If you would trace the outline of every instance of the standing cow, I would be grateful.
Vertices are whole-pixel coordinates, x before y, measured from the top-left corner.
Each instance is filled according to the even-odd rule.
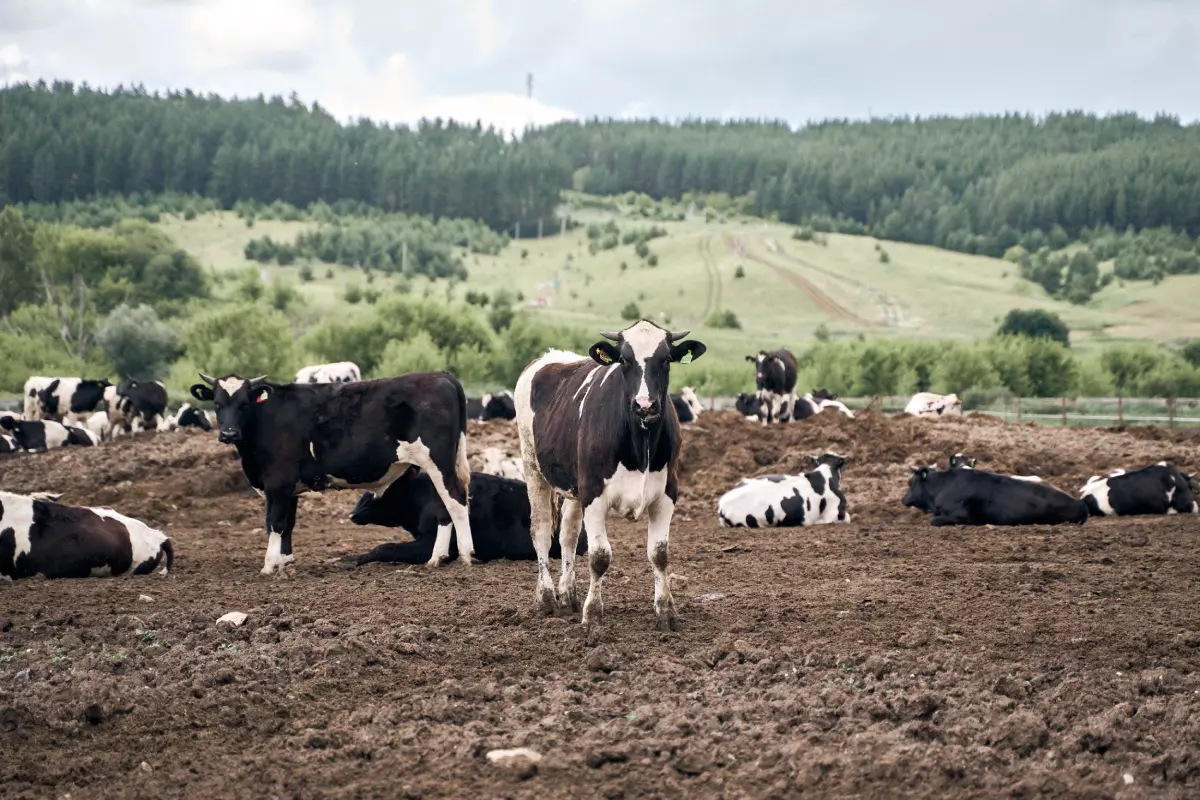
[[[36,391],[36,395],[39,412],[38,418],[63,422],[69,425],[86,425],[87,419],[104,398],[105,391],[111,384],[107,379],[97,380],[89,380],[78,378],[52,378]]]
[[[360,368],[353,362],[345,361],[325,364],[307,366],[298,371],[295,378],[295,383],[342,383],[362,380]]]
[[[557,603],[578,611],[573,560],[582,519],[588,533],[591,580],[581,619],[584,625],[599,624],[603,614],[601,583],[612,559],[605,518],[611,509],[635,521],[648,512],[647,552],[654,572],[654,609],[662,630],[675,629],[677,622],[668,577],[668,538],[678,490],[677,469],[681,429],[667,392],[671,362],[690,362],[704,354],[706,345],[643,320],[620,332],[600,334],[607,340],[592,344],[587,357],[554,349],[530,363],[522,372],[515,387],[517,422],[532,514],[534,545],[538,555],[537,606],[545,614],[553,611]],[[549,566],[549,550],[554,524],[556,492],[563,497],[559,536],[562,553],[562,572],[556,593]]]
[[[467,464],[465,394],[453,375],[443,373],[417,373],[386,379],[335,384],[271,384],[263,376],[247,380],[231,374],[216,379],[200,373],[203,383],[193,385],[190,392],[198,401],[215,403],[219,442],[236,445],[247,481],[265,497],[268,543],[262,574],[272,574],[293,560],[291,540],[299,493],[332,489],[365,489],[381,494],[411,465],[427,472],[452,521],[461,561],[469,564],[474,552],[467,506],[469,468]],[[429,565],[434,567],[449,557],[450,528],[439,529]]]
[[[132,379],[125,379],[116,387],[117,406],[123,416],[131,424],[135,421],[140,421],[141,427],[147,430],[155,430],[159,429],[166,414],[168,403],[168,395],[164,385],[159,381],[140,382]],[[116,424],[110,407],[110,426]]]
[[[797,363],[793,354],[784,347],[771,352],[761,351],[756,355],[746,355],[746,360],[755,363],[757,396],[760,401],[763,424],[767,424],[773,421],[786,422],[790,420],[793,406],[795,402],[795,389],[797,378]]]

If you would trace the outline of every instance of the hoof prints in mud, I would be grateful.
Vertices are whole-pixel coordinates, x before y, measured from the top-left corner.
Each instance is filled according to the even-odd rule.
[[[1040,476],[1069,490],[1103,470],[1169,458],[1190,469],[1200,465],[1196,434],[1036,429],[969,418],[959,421],[820,418],[766,431],[727,414],[707,414],[685,432],[683,491],[670,541],[680,632],[657,632],[643,526],[612,518],[613,561],[605,587],[606,622],[593,647],[575,617],[538,617],[533,609],[534,566],[507,562],[472,568],[352,568],[332,560],[394,538],[395,531],[348,524],[354,492],[305,497],[295,540],[298,565],[288,580],[262,578],[262,501],[246,487],[231,451],[205,435],[151,436],[97,448],[0,461],[4,489],[65,491],[69,502],[105,503],[161,526],[177,541],[178,572],[169,579],[26,581],[0,588],[0,780],[13,796],[494,796],[679,796],[1115,794],[1195,795],[1200,778],[1193,747],[1200,724],[1200,617],[1195,600],[1200,519],[1181,517],[1089,521],[1083,528],[931,529],[926,516],[899,507],[909,466],[967,450],[987,469]],[[801,457],[830,449],[852,457],[843,475],[854,523],[799,530],[721,529],[715,519],[715,499],[743,476],[794,470]],[[471,425],[471,452],[517,446],[511,423]],[[511,770],[487,761],[488,751],[521,747],[543,754],[535,770]],[[215,624],[229,610],[248,613],[241,628]]]

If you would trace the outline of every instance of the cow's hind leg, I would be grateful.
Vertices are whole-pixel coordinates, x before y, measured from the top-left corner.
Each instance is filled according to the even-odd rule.
[[[557,599],[549,565],[550,553],[554,530],[554,491],[538,470],[529,470],[526,482],[531,514],[531,535],[538,565],[538,575],[535,590],[535,606],[538,612],[547,615],[554,613],[557,606]]]
[[[558,600],[561,607],[568,608],[573,612],[578,612],[580,608],[576,590],[575,571],[575,558],[582,520],[581,510],[578,501],[565,497],[562,506],[559,535],[562,563],[562,568],[558,589]]]
[[[584,521],[589,537],[589,562],[591,574],[589,589],[583,608],[582,624],[587,627],[600,624],[603,616],[602,581],[611,561],[611,548],[606,529],[607,502],[601,497],[593,500],[584,510]]]
[[[670,587],[668,548],[669,531],[675,504],[665,493],[649,510],[647,554],[654,571],[654,609],[661,631],[677,630],[677,619]]]
[[[465,435],[460,435],[457,446],[452,453],[436,457],[431,452],[419,439],[415,442],[401,442],[397,449],[397,460],[414,465],[428,473],[434,488],[451,519],[458,546],[460,563],[471,564],[474,550],[468,511],[468,490],[469,472],[465,459]],[[440,554],[436,543],[434,557]],[[430,566],[437,566],[431,557]],[[444,538],[439,530],[439,540]]]

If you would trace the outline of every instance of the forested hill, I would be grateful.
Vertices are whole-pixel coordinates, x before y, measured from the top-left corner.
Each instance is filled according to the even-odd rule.
[[[670,125],[651,122],[562,123],[538,132],[531,140],[545,141],[570,158],[574,168],[588,167],[581,189],[601,195],[633,191],[676,198],[685,192],[723,192],[735,197],[754,191],[755,211],[763,217],[775,212],[785,222],[803,222],[817,216],[842,217],[864,227],[876,236],[997,255],[1035,229],[1049,236],[1057,224],[1073,239],[1086,227],[1143,228],[1166,226],[1195,235],[1200,231],[1200,128],[1164,116],[1149,122],[1131,114],[1101,118],[1084,114],[1062,114],[1039,119],[1021,116],[827,122],[792,131],[780,124],[698,122]]]
[[[0,202],[51,202],[97,194],[174,191],[207,194],[229,207],[238,200],[285,200],[300,207],[316,200],[357,199],[389,210],[482,220],[496,229],[548,217],[575,170],[584,190],[601,195],[632,191],[676,199],[689,192],[742,197],[741,207],[788,222],[814,222],[833,229],[998,256],[1018,242],[1035,252],[1040,242],[1059,246],[1090,228],[1168,228],[1200,234],[1200,128],[1168,117],[1146,120],[1130,115],[1104,117],[1076,114],[820,123],[794,131],[778,123],[566,122],[531,132],[519,143],[474,125],[434,122],[410,130],[362,122],[343,126],[320,108],[282,99],[231,101],[192,94],[149,95],[137,89],[103,93],[62,83],[0,89]]]
[[[301,207],[317,200],[353,199],[399,212],[479,219],[498,229],[551,214],[571,176],[567,162],[542,142],[512,143],[488,128],[429,122],[414,130],[377,125],[365,120],[345,127],[320,108],[278,98],[232,101],[186,93],[155,96],[136,89],[105,93],[59,83],[0,89],[0,202],[53,202],[91,195],[176,192],[211,195],[228,207],[239,200],[273,201],[280,199]]]

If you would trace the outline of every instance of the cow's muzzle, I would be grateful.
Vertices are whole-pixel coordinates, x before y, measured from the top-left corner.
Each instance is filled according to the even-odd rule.
[[[635,416],[640,422],[649,423],[657,420],[661,415],[660,404],[656,401],[644,396],[638,396],[633,399],[632,405],[632,409]]]
[[[220,443],[229,444],[233,444],[239,442],[241,438],[240,432],[231,429],[223,428],[219,430],[218,439]]]

